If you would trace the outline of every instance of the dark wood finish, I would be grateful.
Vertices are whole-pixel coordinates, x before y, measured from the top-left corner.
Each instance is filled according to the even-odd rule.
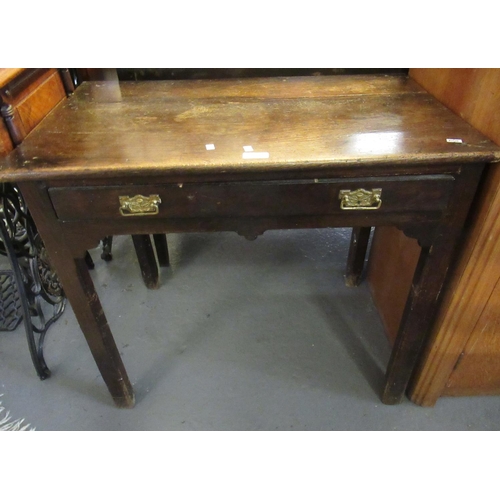
[[[366,254],[368,246],[371,231],[371,227],[354,227],[352,230],[346,269],[345,282],[346,286],[355,287],[359,285],[361,281],[364,268]]]
[[[87,68],[85,69],[76,70],[79,74],[82,81],[88,80],[93,81],[118,81],[117,69],[111,68]]]
[[[85,254],[84,259],[86,263],[87,267],[87,268],[91,270],[95,268],[95,265],[91,256],[89,252],[87,251]]]
[[[92,78],[90,78],[89,70],[86,68],[75,68],[75,70],[77,81],[77,85],[79,85],[85,81],[92,80]]]
[[[500,149],[405,77],[320,77],[211,82],[127,82],[120,85],[121,102],[106,102],[100,83],[85,83],[47,119],[1,164],[0,179],[16,179],[26,196],[50,252],[62,247],[54,261],[91,349],[112,395],[124,404],[131,404],[130,388],[104,318],[82,262],[87,249],[95,247],[104,236],[119,234],[143,235],[193,231],[235,231],[251,239],[269,229],[294,228],[397,226],[423,244],[422,255],[388,370],[383,402],[393,404],[401,399],[430,328],[476,185],[485,163],[500,159]],[[382,188],[382,202],[379,209],[341,210],[340,189],[358,190]],[[161,195],[158,214],[125,217],[120,214],[118,196]],[[270,156],[250,159],[243,156],[243,145]],[[460,137],[465,144],[448,143],[450,137]],[[205,144],[215,144],[215,150],[207,150]]]
[[[169,267],[170,263],[168,248],[167,239],[165,234],[154,234],[153,236],[159,267]]]
[[[74,84],[72,76],[69,70],[65,68],[60,70],[61,77],[66,93],[68,96],[72,94],[74,92],[75,88],[75,84]]]
[[[118,77],[122,81],[165,80],[199,80],[203,79],[218,80],[230,78],[233,79],[266,77],[264,78],[275,77],[321,76],[338,75],[354,75],[363,74],[367,75],[380,74],[395,74],[406,75],[409,70],[402,68],[388,68],[384,69],[380,68],[117,68]],[[87,77],[82,79],[86,80],[91,79]]]
[[[161,199],[157,218],[175,218],[248,216],[255,217],[270,215],[282,216],[338,214],[343,212],[340,206],[339,195],[341,190],[371,189],[382,188],[383,204],[372,217],[381,217],[388,213],[429,212],[439,212],[446,207],[454,182],[452,175],[432,176],[402,176],[397,179],[384,177],[342,180],[330,180],[320,179],[289,181],[247,182],[151,184],[147,185],[64,188],[50,188],[49,193],[59,219],[66,221],[93,219],[121,219],[119,196],[148,195],[158,194]]]
[[[385,387],[382,400],[386,404],[400,403],[422,347],[426,340],[421,331],[429,332],[432,326],[435,315],[442,299],[442,293],[453,259],[458,248],[459,238],[482,172],[478,169],[464,169],[463,173],[456,181],[457,185],[447,213],[443,222],[436,232],[432,246],[422,249],[419,260],[394,346],[387,370]]]
[[[84,82],[72,98],[61,104],[59,113],[47,117],[42,131],[36,131],[23,151],[30,159],[29,170],[18,156],[10,157],[3,170],[4,179],[12,176],[19,180],[117,177],[118,173],[138,177],[168,174],[169,178],[188,180],[196,174],[205,178],[225,172],[224,181],[234,176],[253,178],[257,169],[266,177],[312,177],[330,172],[333,162],[339,175],[358,175],[362,168],[376,176],[376,167],[385,166],[385,176],[403,165],[451,164],[490,161],[495,157],[488,150],[484,137],[462,120],[450,114],[447,109],[410,80],[402,77],[318,77],[312,87],[310,78],[292,78],[227,82],[125,82],[120,85],[122,102],[118,105],[101,100],[103,83]],[[270,159],[243,160],[242,155],[244,145],[251,145],[255,151],[269,152]],[[449,135],[461,136],[466,146],[445,142]],[[215,151],[206,151],[205,144],[216,144]],[[419,173],[436,172],[431,166]],[[148,99],[133,97],[147,94]]]
[[[36,219],[37,227],[43,236],[45,245],[58,274],[66,295],[72,306],[75,315],[85,336],[90,349],[103,378],[117,406],[122,407],[133,407],[135,399],[132,388],[97,295],[84,258],[85,250],[80,258],[72,255],[64,241],[62,232],[54,222],[53,212],[49,198],[45,190],[33,184],[27,183],[20,186],[24,197]]]
[[[24,139],[26,137],[27,133],[21,119],[18,111],[10,103],[1,107],[1,114],[4,120],[5,125],[8,131],[13,144],[15,146],[19,145]]]
[[[155,289],[159,288],[159,274],[155,256],[150,236],[148,235],[133,235],[132,237],[134,245],[138,258],[143,280],[147,288],[151,289]]]
[[[135,235],[133,239],[134,246],[144,282],[146,286],[151,289],[155,289],[159,287],[159,272],[157,263],[151,245],[150,238],[145,235]],[[120,101],[121,96],[116,69],[110,68],[88,68],[78,72],[80,80],[100,81],[98,96],[98,100],[114,101],[112,100]],[[103,251],[100,258],[109,262],[112,258],[111,254],[112,236],[106,236],[103,240]],[[163,247],[166,247],[166,238],[163,246],[158,236],[155,240],[159,239],[156,246],[158,257],[158,262],[165,263],[165,257],[168,261],[168,251]],[[70,75],[68,71],[68,75],[63,74],[66,78]],[[73,86],[71,93],[75,90]],[[68,91],[68,84],[65,84]]]

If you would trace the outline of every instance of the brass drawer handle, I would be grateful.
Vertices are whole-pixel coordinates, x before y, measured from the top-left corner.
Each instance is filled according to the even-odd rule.
[[[132,197],[126,196],[119,196],[120,212],[122,216],[141,216],[158,214],[159,211],[158,206],[161,202],[160,195],[154,195],[146,196],[136,195]]]
[[[340,206],[342,210],[375,210],[380,208],[382,203],[382,189],[374,189],[370,191],[361,188],[354,191],[348,190],[340,190],[339,197],[341,201]]]

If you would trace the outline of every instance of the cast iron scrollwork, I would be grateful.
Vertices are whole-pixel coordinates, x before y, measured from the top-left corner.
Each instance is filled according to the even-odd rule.
[[[44,338],[50,326],[60,317],[64,310],[66,302],[65,296],[57,276],[52,267],[45,248],[19,190],[13,184],[0,184],[0,253],[8,257],[13,274],[21,304],[28,344],[32,360],[38,375],[42,380],[50,377],[50,372],[44,360],[43,351]]]

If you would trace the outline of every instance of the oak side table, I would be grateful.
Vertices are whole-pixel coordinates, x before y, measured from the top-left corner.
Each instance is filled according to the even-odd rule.
[[[422,251],[387,370],[382,400],[386,404],[400,403],[433,321],[485,163],[500,161],[500,149],[405,76],[369,76],[300,77],[210,81],[118,82],[84,82],[69,99],[64,100],[0,165],[0,181],[17,183],[28,205],[101,374],[117,407],[133,407],[134,393],[84,260],[85,252],[107,235],[213,231],[234,231],[250,239],[272,229],[343,227],[364,228],[393,224],[418,241]],[[365,239],[353,238],[350,252],[351,272],[355,274],[366,249]]]

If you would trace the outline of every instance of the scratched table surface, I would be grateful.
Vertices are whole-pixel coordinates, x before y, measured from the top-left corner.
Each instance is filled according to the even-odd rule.
[[[84,257],[106,235],[131,234],[138,241],[141,235],[209,231],[235,231],[250,239],[271,229],[383,226],[396,224],[423,246],[419,264],[387,369],[382,401],[387,404],[400,403],[430,328],[460,235],[485,164],[500,159],[500,148],[461,119],[406,76],[351,76],[270,78],[214,81],[86,82],[68,99],[62,102],[0,165],[0,181],[18,182],[100,371],[117,406],[130,408],[134,403],[134,392],[97,296]],[[148,201],[148,210],[138,212],[141,217],[124,217],[130,208],[121,201],[135,199],[139,194]],[[355,241],[352,246],[354,258],[363,263],[366,246]],[[355,204],[348,196],[371,194],[369,204]]]
[[[240,172],[246,169],[304,169],[326,165],[346,166],[436,162],[488,162],[500,160],[499,148],[436,100],[407,76],[363,76],[301,77],[211,81],[84,82],[71,98],[62,102],[11,156],[1,162],[0,179],[4,181],[86,177],[127,174],[140,176],[183,171],[199,174],[214,172]]]

